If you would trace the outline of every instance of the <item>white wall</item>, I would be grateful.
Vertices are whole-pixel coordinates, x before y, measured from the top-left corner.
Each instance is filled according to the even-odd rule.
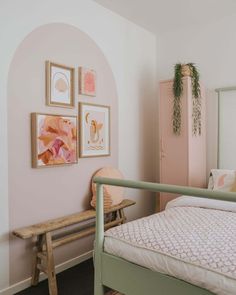
[[[168,79],[173,77],[175,63],[194,62],[197,64],[201,75],[201,79],[207,88],[207,162],[207,170],[216,166],[217,153],[217,103],[216,95],[214,91],[215,88],[236,85],[236,73],[235,75],[236,61],[235,55],[236,49],[236,37],[235,33],[236,23],[235,15],[207,25],[197,26],[186,26],[186,28],[169,32],[160,36],[160,45],[158,53],[161,57],[158,61],[158,79]]]
[[[20,43],[32,30],[46,23],[58,22],[71,24],[88,34],[98,45],[105,55],[113,71],[117,87],[119,102],[119,167],[125,174],[127,178],[136,178],[150,180],[155,180],[155,168],[153,162],[155,155],[155,125],[154,113],[156,109],[155,93],[156,83],[156,39],[153,35],[107,10],[90,0],[73,0],[63,1],[53,0],[49,1],[11,0],[1,1],[0,18],[1,61],[0,74],[0,177],[0,219],[0,290],[9,286],[9,253],[8,236],[9,226],[8,215],[7,140],[7,96],[6,89],[9,65],[16,49]],[[151,212],[153,205],[152,199],[148,197],[141,201],[136,208],[129,211],[131,217],[144,215]],[[130,193],[133,197],[137,197],[137,200],[141,200],[141,193],[135,192]]]

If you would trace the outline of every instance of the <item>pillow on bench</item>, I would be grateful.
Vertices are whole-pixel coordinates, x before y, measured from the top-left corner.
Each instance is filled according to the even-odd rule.
[[[122,202],[124,198],[124,188],[122,187],[108,186],[110,185],[105,185],[103,186],[104,200],[104,209],[107,209]],[[122,179],[124,178],[121,172],[117,169],[110,167],[105,167],[96,172],[94,176],[105,177],[118,179]],[[93,195],[92,198],[91,203],[90,203],[92,207],[96,208],[96,184],[92,182],[92,191]]]

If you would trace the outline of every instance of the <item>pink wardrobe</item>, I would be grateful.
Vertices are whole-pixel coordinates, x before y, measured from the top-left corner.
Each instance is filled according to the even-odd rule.
[[[183,94],[181,100],[181,105],[182,111],[181,116],[182,120],[181,129],[181,135],[174,135],[172,125],[173,101],[173,95],[172,91],[173,81],[169,80],[160,82],[159,126],[160,154],[160,183],[199,187],[206,187],[206,145],[205,100],[205,91],[203,86],[201,90],[202,98],[202,132],[200,136],[192,134],[192,96],[191,79],[187,77],[183,79]],[[176,197],[176,195],[161,192],[157,207],[160,210],[164,210],[166,203]]]

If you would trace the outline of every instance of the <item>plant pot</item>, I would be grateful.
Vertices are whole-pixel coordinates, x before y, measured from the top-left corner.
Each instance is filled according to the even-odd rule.
[[[191,70],[189,66],[190,65],[182,65],[181,70],[181,72],[182,76],[187,77],[187,76],[191,76]]]

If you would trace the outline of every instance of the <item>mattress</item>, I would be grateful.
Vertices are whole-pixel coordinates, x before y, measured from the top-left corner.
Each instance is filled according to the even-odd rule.
[[[202,199],[186,196],[175,199],[168,204],[167,209],[163,212],[133,221],[111,229],[105,232],[104,251],[155,271],[181,279],[198,286],[207,289],[212,292],[219,295],[236,295],[236,203]]]

